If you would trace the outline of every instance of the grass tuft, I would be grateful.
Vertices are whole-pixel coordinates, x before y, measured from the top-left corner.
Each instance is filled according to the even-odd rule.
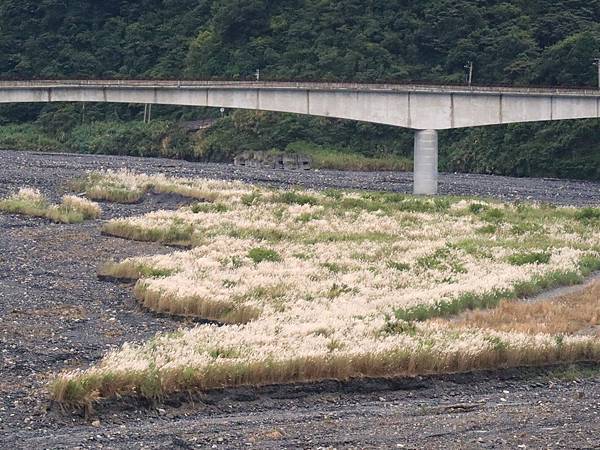
[[[51,204],[48,201],[39,191],[27,188],[22,188],[21,190],[5,199],[0,201],[0,210],[8,213],[26,215],[36,217],[46,218],[57,223],[80,223],[86,220],[99,218],[101,214],[101,209],[98,204],[85,199],[70,195],[64,196],[61,203],[57,205]]]
[[[144,279],[139,279],[134,288],[134,293],[137,299],[146,307],[153,311],[171,314],[177,316],[200,318],[206,320],[219,322],[225,324],[242,324],[247,323],[259,317],[261,312],[257,307],[253,306],[236,303],[235,300],[229,301],[222,301],[214,300],[200,296],[186,296],[180,297],[158,290],[154,290],[149,288]]]
[[[162,278],[171,276],[177,272],[177,271],[173,269],[157,268],[144,263],[129,259],[119,263],[113,262],[109,262],[102,265],[98,272],[98,276],[126,280],[137,280],[141,278]]]

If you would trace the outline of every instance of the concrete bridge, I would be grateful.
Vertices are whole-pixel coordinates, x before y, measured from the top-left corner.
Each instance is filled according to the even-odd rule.
[[[121,80],[56,80],[52,81],[0,81],[0,103],[17,102],[106,102],[221,107],[285,112],[346,119],[392,125],[416,130],[414,153],[414,193],[419,194],[437,194],[438,162],[438,130],[487,125],[600,117],[600,90],[590,89],[471,87],[451,86],[375,84],[334,83],[255,82]]]

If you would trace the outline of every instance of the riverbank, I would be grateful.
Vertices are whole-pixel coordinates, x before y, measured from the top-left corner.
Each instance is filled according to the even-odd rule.
[[[80,413],[63,413],[49,405],[46,389],[47,374],[71,367],[82,367],[97,361],[108,349],[120,347],[124,342],[144,342],[156,333],[175,330],[184,323],[149,313],[138,306],[131,294],[131,286],[99,281],[96,275],[99,264],[108,259],[171,252],[164,246],[101,236],[98,220],[74,225],[52,224],[43,219],[1,214],[0,219],[0,426],[0,445],[15,448],[49,447],[56,448],[140,447],[149,448],[211,446],[230,448],[254,446],[264,448],[331,446],[388,447],[400,444],[410,447],[446,448],[450,446],[543,447],[594,447],[600,444],[593,428],[600,413],[600,380],[596,367],[583,367],[516,371],[423,378],[408,381],[379,380],[219,391],[157,407],[130,402],[117,411],[112,404],[88,419]],[[40,189],[54,202],[61,197],[70,181],[90,170],[127,168],[131,170],[180,176],[243,180],[278,186],[337,187],[404,192],[411,191],[411,173],[311,171],[299,172],[239,168],[221,164],[203,164],[161,159],[0,151],[0,197],[26,185]],[[505,200],[531,200],[557,204],[600,205],[599,183],[552,180],[441,174],[441,190],[446,193],[489,196]],[[103,204],[104,218],[132,216],[159,209],[175,209],[181,201],[179,197],[150,195],[134,205]]]

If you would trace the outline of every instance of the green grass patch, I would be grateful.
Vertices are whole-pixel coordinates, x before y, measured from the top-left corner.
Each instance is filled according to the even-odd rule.
[[[344,273],[348,272],[348,267],[335,262],[326,262],[321,264],[321,266],[325,268],[331,272],[332,273]]]
[[[274,262],[278,262],[282,260],[280,256],[275,250],[259,247],[251,249],[248,253],[248,257],[253,260],[257,264],[265,261]]]
[[[388,214],[401,211],[418,213],[445,212],[447,211],[455,199],[442,197],[430,198],[422,198],[398,193],[380,192],[366,192],[357,197],[349,197],[335,198],[330,201],[328,205],[339,211],[358,210],[363,210],[371,212],[378,211],[382,211]]]
[[[277,243],[291,236],[280,230],[267,228],[253,228],[247,227],[243,228],[239,228],[231,226],[227,226],[207,232],[207,237],[223,235],[239,239],[246,239],[250,238],[265,242],[266,243]]]
[[[326,293],[325,296],[330,299],[333,299],[338,297],[344,294],[353,292],[355,289],[345,284],[341,283],[342,284],[334,283],[331,287]]]
[[[30,200],[13,196],[0,201],[0,211],[2,211],[11,214],[19,214],[37,217],[45,217],[48,209],[48,204],[46,201]]]
[[[589,208],[584,208],[578,211],[574,216],[580,221],[588,223],[594,221],[600,221],[600,208],[595,208],[587,207]]]
[[[295,191],[287,191],[276,195],[273,199],[274,202],[288,204],[293,205],[291,204],[306,205],[304,204],[313,205],[319,205],[319,199],[315,196],[308,194],[303,193],[299,193]]]
[[[260,201],[262,197],[261,193],[257,191],[253,191],[253,192],[246,194],[245,194],[241,196],[241,200],[242,204],[246,206],[250,206]]]
[[[301,141],[289,144],[286,148],[286,152],[306,154],[312,158],[312,167],[316,169],[346,170],[353,171],[411,171],[413,166],[412,160],[406,157],[397,155],[384,155],[371,157],[349,150],[345,150],[330,148]]]
[[[505,218],[505,214],[501,209],[497,208],[491,208],[493,209],[488,209],[484,212],[480,216],[482,220],[495,224],[502,222]]]
[[[543,252],[535,252],[519,253],[508,256],[508,262],[513,265],[520,266],[528,264],[546,264],[550,261],[551,253],[541,251]]]
[[[415,323],[410,321],[406,321],[401,319],[393,318],[386,316],[384,325],[381,330],[381,334],[388,335],[407,334],[412,336],[416,335],[417,331]]]
[[[157,268],[145,263],[141,263],[130,260],[126,260],[119,263],[113,262],[109,262],[105,264],[99,269],[98,274],[99,277],[107,277],[126,280],[136,280],[142,278],[162,278],[170,276],[176,273],[177,271],[173,269]]]

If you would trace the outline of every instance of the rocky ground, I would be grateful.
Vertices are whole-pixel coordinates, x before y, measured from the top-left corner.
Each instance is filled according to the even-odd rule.
[[[328,447],[387,448],[596,448],[600,447],[600,367],[592,366],[525,371],[519,370],[403,380],[377,380],[216,391],[192,398],[171,399],[164,405],[144,405],[131,401],[103,404],[88,418],[81,412],[62,411],[48,402],[45,387],[48,374],[68,367],[84,367],[100,358],[104,352],[127,341],[141,342],[155,333],[188,325],[183,322],[154,315],[139,308],[132,299],[130,286],[100,281],[96,278],[97,265],[109,259],[171,251],[161,246],[100,236],[98,220],[80,225],[55,225],[44,220],[0,214],[0,448],[309,448]],[[288,186],[297,184],[316,188],[337,187],[409,192],[412,175],[400,173],[347,173],[331,171],[275,172],[214,164],[201,164],[167,160],[100,156],[63,155],[0,151],[0,197],[22,186],[37,187],[55,200],[65,191],[67,182],[89,170],[125,167],[139,171],[245,180]],[[574,205],[600,205],[600,183],[449,174],[440,176],[442,193],[492,196],[503,199],[523,199]],[[160,208],[176,208],[183,200],[174,196],[148,196],[137,205],[103,204],[105,218],[142,213]]]

